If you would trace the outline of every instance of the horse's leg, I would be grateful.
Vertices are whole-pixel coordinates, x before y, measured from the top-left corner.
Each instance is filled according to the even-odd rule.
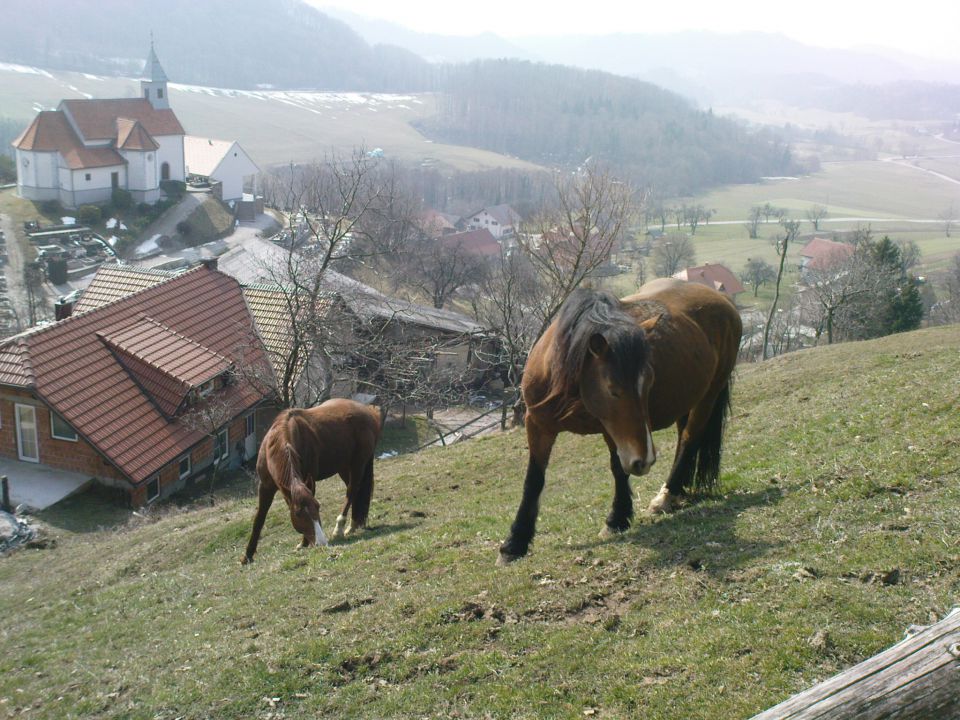
[[[271,479],[268,483],[261,479],[258,492],[258,505],[255,517],[252,532],[244,556],[241,561],[242,564],[248,564],[252,561],[258,545],[259,539],[268,511],[271,505],[277,490]]]
[[[344,483],[346,488],[346,498],[345,503],[339,515],[337,516],[334,530],[331,536],[332,540],[344,539],[344,530],[348,512],[351,504],[351,489],[352,483],[349,475],[342,472],[340,476]]]
[[[345,535],[357,534],[366,528],[367,520],[374,487],[374,460],[372,453],[367,460],[350,471],[352,480],[349,492],[348,506],[351,510],[351,521]],[[346,507],[343,513],[346,514]]]
[[[711,388],[685,419],[678,421],[678,445],[673,467],[666,483],[648,507],[649,513],[671,512],[678,497],[683,494],[685,489],[694,485],[695,473],[697,483],[703,483],[709,490],[716,481],[719,474],[719,465],[724,423],[728,407],[730,386],[728,379],[725,375],[722,384]]]
[[[620,462],[615,442],[604,433],[604,438],[608,446],[610,454],[610,467],[615,483],[615,492],[612,507],[605,524],[600,533],[601,538],[607,537],[626,531],[630,526],[633,515],[633,503],[628,474],[624,470]]]
[[[527,554],[530,544],[535,532],[535,526],[539,508],[539,498],[545,483],[545,473],[556,437],[556,433],[546,432],[539,427],[532,417],[528,415],[526,421],[529,452],[528,466],[524,484],[522,499],[508,537],[501,546],[497,565],[504,565]]]

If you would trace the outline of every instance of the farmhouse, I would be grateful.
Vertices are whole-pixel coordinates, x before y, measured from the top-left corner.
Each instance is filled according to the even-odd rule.
[[[256,418],[267,392],[237,370],[241,360],[245,367],[267,367],[266,354],[237,281],[205,264],[177,275],[116,273],[102,268],[76,313],[55,323],[35,328],[0,342],[0,454],[21,463],[73,471],[124,491],[135,506],[147,503],[170,492],[215,465],[254,455],[258,430],[267,418]],[[204,409],[216,409],[216,428],[189,421]]]
[[[137,202],[155,203],[161,196],[160,182],[167,180],[184,181],[184,130],[169,104],[167,77],[151,47],[140,84],[142,97],[118,99],[80,99],[62,100],[56,111],[42,111],[15,141],[18,191],[21,197],[32,200],[55,200],[70,208],[110,201],[114,189],[127,190]]]
[[[736,300],[736,296],[746,290],[733,273],[724,265],[707,263],[701,266],[686,268],[674,274],[673,277],[684,281],[701,284],[723,293],[732,300]]]
[[[488,229],[482,227],[481,229],[447,234],[441,237],[441,242],[447,249],[461,249],[468,254],[486,257],[499,257],[501,253],[501,245]]]
[[[809,270],[822,270],[839,261],[848,258],[853,252],[853,246],[847,243],[839,242],[823,238],[815,237],[800,250],[801,262],[800,266],[801,272]]]
[[[211,182],[220,186],[216,193],[222,201],[240,200],[244,194],[255,195],[257,191],[257,177],[260,171],[258,167],[236,141],[218,140],[187,135],[184,139],[184,150],[187,180],[191,181]]]
[[[467,229],[474,230],[484,228],[490,231],[493,236],[499,240],[513,235],[518,229],[522,220],[521,216],[507,204],[501,204],[484,208],[466,217]]]

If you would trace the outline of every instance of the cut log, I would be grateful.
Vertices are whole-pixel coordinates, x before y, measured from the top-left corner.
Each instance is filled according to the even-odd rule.
[[[960,720],[960,608],[956,608],[938,623],[908,633],[907,638],[879,654],[803,692],[756,716],[753,720]]]

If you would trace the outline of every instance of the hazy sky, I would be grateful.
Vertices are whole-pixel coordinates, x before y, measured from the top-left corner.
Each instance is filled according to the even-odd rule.
[[[623,0],[487,0],[477,3],[429,0],[311,0],[317,7],[338,6],[356,13],[392,21],[421,32],[468,35],[489,31],[507,37],[522,35],[597,34],[620,32],[665,32],[696,29],[729,32],[748,30],[782,33],[806,43],[831,47],[880,45],[924,56],[960,60],[960,2],[954,0],[869,1],[857,0],[808,0],[788,3],[780,0]]]

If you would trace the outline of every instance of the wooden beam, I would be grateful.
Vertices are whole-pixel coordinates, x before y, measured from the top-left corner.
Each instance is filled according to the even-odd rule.
[[[803,692],[756,716],[751,720],[878,720],[892,718],[899,720],[960,720],[960,608],[956,608],[936,624],[910,631],[905,639],[879,654]]]

